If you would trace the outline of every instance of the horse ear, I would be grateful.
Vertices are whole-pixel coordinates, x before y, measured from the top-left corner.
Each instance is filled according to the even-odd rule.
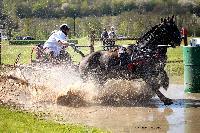
[[[173,15],[170,20],[170,23],[175,23],[175,16]]]
[[[174,23],[175,21],[175,16],[173,14],[172,19]]]
[[[167,19],[165,17],[164,22],[165,25],[167,23]]]
[[[170,16],[168,16],[167,20],[169,23],[170,19]]]
[[[161,18],[161,23],[163,23],[163,18]]]
[[[173,19],[176,17],[173,15],[172,18]]]

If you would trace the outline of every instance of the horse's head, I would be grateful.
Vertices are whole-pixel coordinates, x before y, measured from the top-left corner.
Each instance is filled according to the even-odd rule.
[[[161,23],[158,24],[153,27],[140,38],[137,43],[140,47],[152,48],[156,48],[158,45],[162,45],[166,46],[171,45],[173,47],[180,45],[181,41],[181,37],[180,32],[175,22],[174,17],[173,15],[172,17],[164,18],[166,19],[161,19]]]
[[[171,47],[180,46],[181,40],[181,35],[179,30],[176,24],[174,19],[175,19],[173,15],[171,18],[169,16],[168,18],[163,20],[161,18],[161,22],[160,27],[161,31],[160,35],[162,36],[163,41],[166,41],[162,43],[165,45],[169,45],[173,46]]]

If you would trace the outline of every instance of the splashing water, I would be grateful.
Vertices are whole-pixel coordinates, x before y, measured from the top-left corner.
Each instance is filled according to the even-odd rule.
[[[101,101],[101,102],[105,104],[118,105],[133,105],[139,102],[147,101],[154,96],[154,94],[148,87],[145,83],[144,81],[140,80],[129,81],[127,80],[117,79],[119,80],[108,80],[105,85],[99,92],[98,97]]]
[[[79,99],[85,102],[92,101],[92,96],[96,95],[95,86],[92,82],[84,83],[81,80],[79,75],[74,69],[59,65],[60,66],[53,66],[49,67],[44,65],[39,67],[33,66],[35,67],[29,66],[21,66],[9,72],[7,75],[13,75],[11,76],[4,76],[4,80],[0,81],[0,85],[2,89],[0,89],[5,91],[5,93],[0,98],[1,99],[6,102],[11,101],[18,103],[20,102],[18,101],[24,101],[24,103],[23,104],[31,106],[34,104],[39,103],[45,102],[54,103],[61,103],[64,101],[60,101],[61,96],[67,96],[63,99],[66,101],[66,98],[70,96],[71,97],[79,97]],[[28,83],[28,85],[24,85],[19,82],[19,80],[17,82],[16,78],[17,79],[24,80],[23,81]],[[3,76],[1,76],[1,79],[3,79]],[[16,95],[20,95],[17,97],[16,99]],[[21,93],[27,93],[25,94],[21,95],[23,94]],[[19,100],[19,96],[20,98],[22,100]],[[78,104],[79,104],[77,100],[76,102]],[[14,79],[12,78],[10,77],[14,77]],[[68,105],[67,103],[64,105]],[[11,93],[6,93],[9,92]],[[70,101],[73,102],[75,101]]]
[[[137,102],[149,100],[154,94],[149,90],[147,85],[142,81],[138,80],[134,81],[121,80],[108,80],[104,86],[100,86],[96,85],[94,81],[83,82],[80,77],[77,71],[71,68],[67,68],[61,65],[57,66],[52,66],[50,67],[46,65],[38,67],[21,66],[12,71],[8,74],[23,80],[29,83],[24,85],[11,79],[3,81],[0,81],[2,87],[1,91],[4,90],[4,94],[0,98],[6,102],[11,101],[18,104],[22,104],[27,107],[35,106],[35,105],[44,103],[64,105],[65,106],[72,106],[74,107],[85,106],[89,104],[97,104],[97,103],[113,105],[128,105],[137,103]]]

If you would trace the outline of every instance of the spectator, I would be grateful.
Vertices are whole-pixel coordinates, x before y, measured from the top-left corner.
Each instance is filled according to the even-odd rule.
[[[117,36],[115,30],[116,29],[112,26],[110,31],[108,33],[109,39],[109,43],[111,49],[115,44],[115,43]]]
[[[106,49],[108,50],[108,47],[106,47],[108,42],[108,37],[109,39],[108,33],[106,29],[105,27],[101,35],[101,39],[103,44],[103,50],[107,50]]]
[[[181,34],[182,38],[184,41],[184,46],[187,46],[188,45],[187,38],[188,32],[186,28],[184,27],[182,27],[181,30]]]

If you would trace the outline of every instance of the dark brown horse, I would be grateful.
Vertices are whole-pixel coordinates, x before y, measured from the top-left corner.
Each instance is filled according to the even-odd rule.
[[[120,60],[118,56],[118,49],[113,51],[100,51],[94,52],[85,57],[80,63],[79,67],[79,71],[81,75],[84,79],[91,77],[100,83],[105,83],[107,79],[114,78],[116,79],[119,78],[131,80],[140,78],[144,80],[148,85],[157,95],[160,99],[166,105],[173,104],[172,100],[166,97],[159,91],[160,87],[168,88],[169,83],[169,79],[164,69],[166,63],[167,57],[166,53],[168,47],[176,47],[177,44],[180,45],[181,39],[180,33],[176,25],[174,20],[174,16],[166,19],[161,19],[161,23],[153,27],[147,32],[138,40],[136,44],[128,46],[126,51],[127,57],[126,55],[128,61],[126,63],[123,67],[118,64],[120,64]]]

